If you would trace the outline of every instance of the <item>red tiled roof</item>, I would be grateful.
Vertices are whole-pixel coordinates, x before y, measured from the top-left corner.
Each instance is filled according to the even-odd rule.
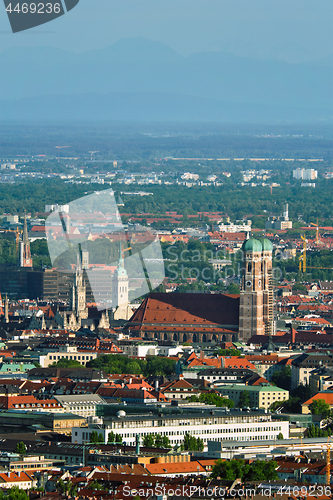
[[[131,329],[138,324],[145,325],[145,328],[154,324],[173,325],[182,325],[185,327],[195,327],[210,326],[220,327],[227,326],[231,327],[234,326],[238,327],[239,321],[239,296],[229,294],[206,294],[184,293],[150,293],[137,310],[132,317],[128,325]]]
[[[146,468],[150,474],[157,475],[162,474],[160,475],[167,474],[181,474],[200,473],[205,472],[205,468],[200,465],[200,463],[196,461],[189,462],[164,463],[147,464]]]
[[[311,404],[314,400],[318,400],[320,399],[325,401],[325,403],[330,404],[328,405],[333,406],[333,392],[328,392],[324,391],[326,392],[320,392],[308,400],[303,403],[302,406],[307,406]]]

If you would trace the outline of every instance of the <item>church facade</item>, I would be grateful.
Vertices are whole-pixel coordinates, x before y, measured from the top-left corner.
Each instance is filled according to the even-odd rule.
[[[150,293],[142,303],[126,326],[131,337],[140,337],[146,339],[185,342],[189,341],[194,342],[246,341],[253,335],[270,335],[274,333],[272,271],[272,243],[266,239],[261,241],[254,239],[249,239],[243,243],[243,266],[240,295],[222,294],[174,293]]]

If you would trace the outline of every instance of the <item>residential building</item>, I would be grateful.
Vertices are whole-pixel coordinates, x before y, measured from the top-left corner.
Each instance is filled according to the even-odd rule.
[[[96,409],[97,405],[107,404],[99,395],[95,394],[81,394],[79,395],[55,395],[55,400],[57,400],[62,407],[64,412],[70,413],[84,417],[92,417],[96,416]]]
[[[318,175],[318,171],[314,169],[310,169],[298,168],[294,170],[293,171],[293,178],[297,179],[298,180],[313,180],[317,179]]]
[[[320,392],[325,391],[329,389],[333,390],[333,369],[322,368],[318,368],[311,371],[309,378],[309,383],[312,396]]]
[[[237,404],[238,404],[241,393],[244,391],[248,392],[251,407],[268,409],[274,402],[281,402],[281,403],[289,398],[289,392],[283,389],[268,384],[256,386],[251,386],[243,384],[234,384],[232,385],[224,385],[217,388],[218,391],[221,395],[226,396]]]
[[[14,472],[10,471],[6,472],[0,472],[0,489],[8,489],[13,487],[17,487],[20,489],[28,490],[36,486],[38,481],[34,479],[33,476],[23,471]]]
[[[65,345],[67,346],[60,347],[58,351],[50,352],[48,354],[44,355],[41,354],[39,358],[39,362],[42,367],[47,367],[57,362],[61,359],[74,360],[85,366],[89,361],[97,358],[98,354],[95,350],[95,352],[82,350],[78,350],[77,346],[73,346]]]
[[[302,384],[303,385],[310,385],[310,374],[313,369],[320,368],[329,367],[333,368],[333,358],[331,355],[318,353],[305,353],[292,360],[291,366],[292,372],[291,389],[295,388]]]
[[[328,390],[326,391],[318,392],[317,394],[306,401],[302,404],[302,412],[303,414],[307,414],[311,413],[311,411],[309,407],[315,400],[322,400],[329,405],[331,410],[333,409],[333,392],[332,390]]]

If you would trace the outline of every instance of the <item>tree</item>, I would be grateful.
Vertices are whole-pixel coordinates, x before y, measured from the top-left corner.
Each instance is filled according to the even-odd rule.
[[[233,349],[229,348],[231,349],[219,349],[217,352],[218,355],[221,356],[241,356],[241,351],[237,349]]]
[[[291,368],[290,366],[286,366],[281,370],[277,371],[273,373],[272,377],[272,381],[276,386],[289,391],[290,390],[291,382]]]
[[[87,487],[88,489],[97,490],[104,490],[104,489],[103,485],[98,482],[97,480],[93,480]]]
[[[143,446],[147,447],[164,448],[170,448],[171,446],[168,436],[163,436],[160,434],[153,434],[151,433],[144,436],[143,441]]]
[[[330,405],[326,403],[324,399],[315,399],[309,406],[309,408],[312,414],[317,415],[322,415],[324,419],[325,418],[329,418],[330,414],[331,414]]]
[[[218,460],[212,471],[211,477],[215,478],[219,477],[226,480],[233,481],[240,478],[243,481],[266,481],[264,480],[272,481],[278,479],[276,469],[278,465],[275,461],[256,461],[246,465],[244,460],[233,459],[231,460]]]
[[[123,440],[121,435],[120,434],[116,434],[115,437],[115,442],[118,444],[122,444]]]
[[[76,360],[72,360],[64,358],[56,362],[51,365],[52,366],[63,368],[72,367],[84,367]]]
[[[29,500],[29,498],[27,494],[24,490],[19,488],[18,486],[13,486],[15,487],[11,487],[5,494],[0,488],[0,500]]]
[[[331,436],[332,432],[331,427],[321,428],[320,427],[315,425],[312,423],[308,428],[307,433],[307,437],[311,438],[322,437],[326,437]]]
[[[214,478],[220,477],[222,479],[229,481],[233,481],[238,478],[242,479],[244,472],[245,464],[244,460],[237,460],[235,459],[226,461],[220,459],[213,468],[211,476]]]
[[[192,400],[194,403],[197,399],[200,402],[207,404],[214,405],[218,407],[224,407],[233,408],[235,404],[232,400],[228,399],[211,392],[209,393],[203,393],[198,397],[200,398],[193,399]],[[194,395],[190,397],[190,401],[194,396],[195,397]]]
[[[26,445],[21,441],[22,442],[17,443],[16,447],[15,452],[21,455],[25,455],[27,450]]]
[[[199,438],[196,438],[188,433],[187,432],[184,436],[184,441],[182,447],[183,445],[184,450],[189,451],[203,451],[204,447],[204,443],[202,439],[198,437]]]
[[[98,433],[98,432],[94,430],[91,434],[90,437],[90,443],[95,444],[104,444],[104,438],[102,433]]]
[[[231,294],[238,294],[236,295],[240,294],[240,290],[238,286],[234,283],[230,283],[230,285],[228,287],[228,293]]]
[[[111,431],[108,436],[108,443],[115,443],[115,435],[113,431]]]
[[[149,448],[154,447],[155,439],[153,434],[147,434],[143,439],[143,446]]]
[[[237,406],[241,408],[248,407],[249,407],[250,403],[250,400],[248,391],[245,390],[241,392]]]
[[[285,438],[284,437],[282,433],[280,432],[277,437],[277,440],[281,440]]]

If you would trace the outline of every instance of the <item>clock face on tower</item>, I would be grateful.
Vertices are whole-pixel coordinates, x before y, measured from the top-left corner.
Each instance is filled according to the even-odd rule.
[[[247,280],[246,282],[246,286],[249,287],[251,287],[252,283],[252,281],[251,280]]]
[[[258,280],[258,286],[260,289],[261,285],[261,280]]]

